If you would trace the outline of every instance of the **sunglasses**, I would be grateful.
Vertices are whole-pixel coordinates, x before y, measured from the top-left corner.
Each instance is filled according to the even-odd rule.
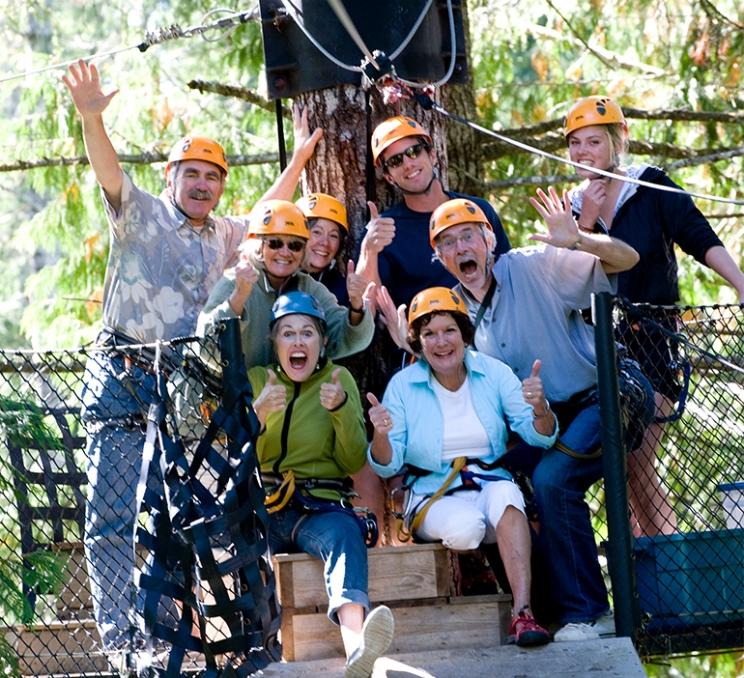
[[[269,238],[264,241],[267,246],[272,250],[280,250],[285,246],[292,252],[297,253],[302,251],[305,246],[305,242],[301,240],[294,240],[286,241],[279,238]]]
[[[401,166],[403,162],[404,156],[408,157],[410,159],[416,159],[423,151],[427,151],[431,148],[428,143],[420,142],[409,147],[402,152],[393,155],[383,161],[385,168],[397,168]]]

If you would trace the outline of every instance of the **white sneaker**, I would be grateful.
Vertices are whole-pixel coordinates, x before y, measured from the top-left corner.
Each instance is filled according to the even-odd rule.
[[[554,634],[554,642],[582,641],[585,640],[597,639],[600,637],[595,627],[594,622],[575,622],[566,624]]]
[[[393,615],[389,608],[385,606],[378,606],[371,611],[364,622],[361,641],[359,646],[349,657],[346,664],[344,678],[370,678],[376,659],[386,651],[392,642],[395,627]]]
[[[615,635],[615,625],[613,612],[611,611],[591,622],[579,622],[569,623],[565,625],[554,634],[554,642],[578,641],[596,639]]]
[[[609,612],[595,620],[594,627],[601,638],[602,637],[613,637],[616,635],[616,631],[613,611],[609,611]]]

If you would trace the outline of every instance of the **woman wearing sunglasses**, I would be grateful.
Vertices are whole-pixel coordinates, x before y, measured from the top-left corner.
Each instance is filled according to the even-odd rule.
[[[309,235],[305,217],[301,210],[291,202],[273,199],[259,204],[253,210],[246,239],[241,246],[239,262],[234,269],[229,270],[213,290],[199,320],[197,332],[207,334],[221,319],[239,317],[241,321],[242,346],[247,366],[266,365],[272,360],[272,349],[268,335],[272,306],[280,294],[294,290],[304,291],[316,298],[325,313],[328,339],[327,352],[330,357],[339,358],[362,351],[370,343],[374,329],[372,314],[365,308],[375,300],[376,288],[374,284],[350,294],[350,308],[340,305],[334,295],[322,284],[300,269],[304,259]]]

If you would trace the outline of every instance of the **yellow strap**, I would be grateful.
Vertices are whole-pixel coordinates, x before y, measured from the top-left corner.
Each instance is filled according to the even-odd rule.
[[[592,460],[599,458],[602,454],[602,450],[600,446],[595,452],[588,454],[579,454],[560,440],[557,440],[555,444],[555,448],[567,455],[575,459]]]
[[[271,514],[279,511],[284,508],[294,494],[295,490],[295,478],[294,471],[291,469],[284,474],[282,483],[272,494],[266,497],[264,502],[267,507],[267,512]]]
[[[442,497],[447,491],[450,485],[465,466],[466,462],[466,457],[462,456],[455,459],[452,464],[452,469],[438,490],[430,496],[420,509],[416,513],[411,523],[410,531],[401,525],[398,533],[401,540],[405,542],[410,540],[412,536],[420,526],[433,503]]]

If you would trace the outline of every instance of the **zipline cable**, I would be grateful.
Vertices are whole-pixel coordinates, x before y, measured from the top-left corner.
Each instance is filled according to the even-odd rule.
[[[306,28],[303,20],[299,19],[299,14],[296,8],[291,4],[291,0],[280,0],[283,6],[287,12],[309,41],[329,60],[340,68],[354,72],[362,72],[362,67],[348,64],[341,61],[325,49]]]
[[[206,32],[217,29],[234,31],[239,25],[256,19],[259,14],[258,3],[249,10],[242,12],[237,12],[209,24],[204,23],[210,15],[220,12],[232,11],[224,8],[213,9],[205,14],[201,24],[196,25],[183,29],[176,24],[147,33],[144,40],[137,44],[117,48],[92,54],[81,58],[87,62],[98,60],[135,49],[145,52],[150,46],[172,40],[191,37],[198,35],[209,42],[213,41],[203,36]],[[71,60],[46,66],[41,68],[0,78],[0,84],[54,70],[64,69],[80,61],[81,56]]]
[[[527,152],[568,165],[578,169],[583,169],[602,176],[641,186],[666,192],[692,196],[701,199],[740,206],[744,205],[744,199],[727,198],[654,183],[582,164],[529,145],[498,133],[494,131],[481,126],[457,114],[450,112],[435,102],[427,95],[419,93],[412,93],[414,98],[423,108],[432,110],[453,121]]]
[[[372,53],[368,48],[355,26],[351,18],[340,0],[328,0],[329,4],[335,13],[337,17],[346,30],[349,35],[363,54],[368,62],[372,64],[379,71],[380,67]]]
[[[433,0],[428,0],[408,34],[403,41],[389,56],[390,60],[393,61],[404,51],[418,30],[421,24],[428,13],[433,3]]]
[[[582,164],[537,148],[502,135],[476,124],[461,116],[451,113],[435,102],[427,94],[410,92],[414,99],[426,109],[431,109],[450,119],[529,153],[566,164],[578,169],[588,170],[598,175],[666,192],[692,196],[701,199],[735,205],[744,205],[744,200],[717,196],[649,182]],[[398,76],[392,76],[393,79],[412,89],[419,89],[429,86],[439,87],[449,80],[454,70],[456,60],[455,43],[455,30],[452,0],[447,0],[448,15],[450,32],[450,65],[444,77],[437,82],[426,85],[409,81]],[[327,0],[352,38],[359,34],[339,0]],[[366,45],[355,40],[364,53],[368,52]]]

